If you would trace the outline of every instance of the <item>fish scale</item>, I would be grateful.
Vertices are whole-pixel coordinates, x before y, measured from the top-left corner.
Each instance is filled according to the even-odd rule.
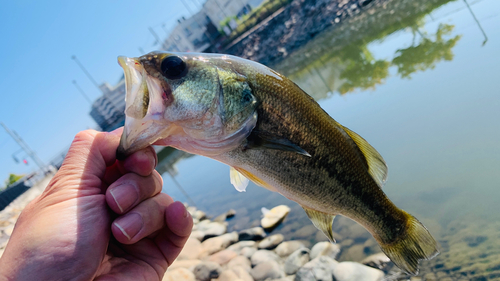
[[[249,180],[272,191],[278,192],[301,205],[315,226],[319,229],[333,242],[332,223],[336,215],[344,215],[359,223],[371,233],[387,256],[400,268],[411,274],[417,274],[419,260],[431,258],[438,254],[437,243],[428,231],[417,219],[394,205],[381,190],[387,175],[387,168],[381,155],[360,136],[335,121],[308,95],[289,79],[258,63],[227,55],[155,52],[139,58],[119,58],[127,77],[139,77],[144,71],[136,66],[136,62],[143,64],[149,85],[154,82],[153,89],[165,89],[175,102],[152,105],[142,109],[148,111],[141,120],[133,111],[142,107],[133,104],[134,99],[127,99],[127,117],[117,156],[123,157],[151,144],[171,146],[195,154],[204,155],[231,166],[231,181],[238,191],[244,191]],[[162,118],[155,118],[149,111],[163,104],[164,112]],[[128,91],[137,88],[129,83],[142,83],[137,79],[127,81],[127,96],[139,95]],[[159,101],[163,93],[149,89],[151,100]],[[173,67],[172,71],[162,66],[165,64]]]

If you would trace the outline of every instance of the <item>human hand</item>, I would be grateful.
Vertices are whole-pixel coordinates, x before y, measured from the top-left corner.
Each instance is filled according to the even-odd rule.
[[[156,163],[156,154],[150,146],[133,154],[121,162],[116,160],[115,154],[119,141],[121,130],[110,133],[102,133],[91,130],[87,130],[77,134],[61,167],[42,194],[30,203],[22,212],[17,222],[10,240],[0,261],[0,280],[161,280],[164,273],[180,252],[190,234],[192,226],[192,219],[181,202],[174,202],[171,197],[161,192],[162,186],[161,176],[154,170]]]

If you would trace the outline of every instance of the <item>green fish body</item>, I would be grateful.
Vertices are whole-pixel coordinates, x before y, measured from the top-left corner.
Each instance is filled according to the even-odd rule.
[[[431,258],[438,254],[437,243],[426,229],[417,219],[394,205],[381,190],[387,176],[387,167],[379,153],[360,136],[335,121],[308,95],[289,79],[262,65],[248,60],[226,55],[154,52],[138,58],[118,58],[124,69],[127,87],[127,102],[125,129],[116,155],[123,157],[150,144],[171,146],[194,154],[203,155],[231,166],[231,181],[239,191],[243,191],[249,179],[261,186],[279,193],[301,205],[314,224],[333,242],[331,226],[335,215],[343,215],[359,223],[370,232],[390,259],[400,268],[411,274],[417,274],[419,260]]]

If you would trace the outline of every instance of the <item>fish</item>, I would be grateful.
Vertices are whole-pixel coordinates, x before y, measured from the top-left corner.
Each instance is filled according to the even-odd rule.
[[[332,224],[335,216],[340,215],[350,218],[368,230],[378,243],[385,254],[402,270],[413,275],[418,273],[419,261],[431,259],[439,253],[439,245],[424,225],[413,216],[394,205],[381,189],[387,178],[387,166],[381,155],[361,136],[334,120],[316,101],[293,82],[277,72],[259,63],[230,55],[197,53],[180,53],[156,51],[136,58],[119,57],[118,62],[124,70],[126,92],[125,125],[116,154],[118,159],[122,159],[134,152],[152,144],[172,147],[194,154],[205,156],[226,164],[230,167],[230,179],[237,190],[243,192],[250,181],[273,192],[277,192],[302,206],[312,223],[333,242]]]

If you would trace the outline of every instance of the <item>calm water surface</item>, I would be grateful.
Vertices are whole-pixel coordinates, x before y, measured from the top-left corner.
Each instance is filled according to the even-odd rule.
[[[424,263],[423,273],[430,271],[443,271],[454,277],[495,279],[500,276],[500,43],[500,1],[496,0],[469,1],[470,10],[464,1],[393,1],[383,6],[376,6],[329,31],[325,32],[281,63],[272,67],[288,76],[308,93],[318,100],[321,106],[337,121],[361,135],[377,149],[387,162],[390,176],[383,190],[396,205],[418,217],[442,244],[442,254],[432,261]],[[199,208],[214,216],[233,208],[237,211],[236,217],[229,221],[229,230],[238,230],[258,225],[262,207],[271,208],[280,204],[286,204],[293,209],[286,220],[274,232],[284,234],[287,239],[303,239],[312,242],[326,239],[313,228],[300,206],[278,194],[250,184],[245,193],[238,193],[229,182],[229,167],[210,159],[194,155],[175,164],[178,170],[176,178]],[[174,183],[166,173],[164,191],[185,202],[187,198],[175,188]],[[350,239],[349,222],[335,219],[334,228],[345,239]]]

